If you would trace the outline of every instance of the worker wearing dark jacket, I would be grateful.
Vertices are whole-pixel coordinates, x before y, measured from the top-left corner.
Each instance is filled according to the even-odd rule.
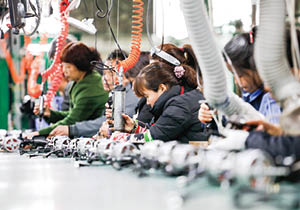
[[[246,140],[245,144],[245,148],[250,149],[261,149],[267,152],[274,158],[279,157],[283,157],[292,156],[296,161],[300,161],[300,136],[273,136],[265,132],[260,131],[256,131],[254,132],[250,132],[249,135]]]
[[[184,143],[188,143],[188,141],[207,141],[207,134],[203,133],[204,128],[202,123],[198,120],[197,113],[199,109],[199,105],[198,101],[204,99],[202,93],[197,89],[188,92],[184,94],[181,94],[182,89],[179,85],[175,85],[168,90],[163,93],[156,102],[153,107],[150,111],[154,116],[154,125],[150,127],[150,132],[153,139],[158,139],[166,141],[173,140],[178,140]]]
[[[87,46],[80,42],[75,43],[71,42],[65,46],[60,57],[64,74],[67,79],[74,82],[70,90],[70,104],[69,111],[65,112],[62,112],[51,110],[47,106],[43,115],[48,122],[55,123],[46,128],[28,135],[28,138],[38,135],[48,135],[53,129],[59,125],[70,125],[80,121],[94,119],[98,117],[102,114],[105,107],[105,104],[108,98],[108,93],[104,91],[101,79],[101,75],[97,72],[93,70],[93,66],[91,65],[91,61],[96,60],[100,60],[100,55],[95,49],[87,47]],[[39,109],[37,105],[34,110],[34,114],[39,114]]]
[[[197,118],[197,112],[199,109],[199,105],[198,101],[204,99],[202,93],[196,88],[197,86],[195,71],[190,67],[186,65],[180,65],[175,67],[159,62],[154,62],[144,68],[136,78],[134,85],[134,90],[138,97],[146,97],[147,103],[152,107],[150,111],[154,115],[153,124],[148,128],[141,123],[136,123],[126,115],[123,115],[125,122],[125,131],[135,133],[131,135],[125,134],[114,135],[112,138],[118,140],[130,140],[134,142],[145,142],[157,139],[165,141],[176,140],[185,143],[189,141],[207,141],[207,136],[201,123]],[[184,94],[184,87],[186,85],[195,89]]]

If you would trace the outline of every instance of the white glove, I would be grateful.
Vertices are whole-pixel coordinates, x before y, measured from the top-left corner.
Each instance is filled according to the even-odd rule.
[[[249,132],[241,130],[225,129],[224,130],[223,135],[226,136],[226,137],[222,139],[215,142],[213,141],[208,147],[208,149],[227,150],[240,150],[245,149],[245,143],[247,138],[249,134]]]

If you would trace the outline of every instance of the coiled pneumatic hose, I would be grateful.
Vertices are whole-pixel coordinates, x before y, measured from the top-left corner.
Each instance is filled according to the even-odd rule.
[[[221,53],[217,46],[211,27],[209,23],[205,7],[203,0],[181,0],[181,7],[184,16],[189,37],[202,71],[204,87],[204,95],[210,105],[216,108],[229,117],[234,115],[247,120],[262,119],[265,118],[249,104],[245,102],[233,93],[228,91],[225,73],[225,65],[221,55]]]
[[[133,8],[132,25],[132,30],[131,41],[132,39],[131,46],[131,50],[129,55],[127,59],[124,60],[119,63],[118,70],[122,66],[124,72],[136,65],[140,55],[141,39],[143,28],[142,30],[143,24],[143,4],[144,6],[143,0],[133,0]]]
[[[46,96],[46,102],[50,108],[50,106],[51,102],[57,91],[61,81],[63,77],[63,72],[60,57],[61,52],[65,45],[65,41],[67,37],[68,33],[68,30],[69,26],[67,20],[68,13],[64,12],[70,3],[66,0],[62,0],[60,3],[60,20],[62,24],[60,33],[57,40],[56,51],[54,56],[54,60],[51,66],[44,72],[41,74],[44,82],[47,78],[51,79],[51,85],[48,90]]]

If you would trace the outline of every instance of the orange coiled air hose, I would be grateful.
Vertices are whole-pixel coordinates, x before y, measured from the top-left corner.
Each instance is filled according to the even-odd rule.
[[[60,58],[61,51],[62,51],[65,45],[65,41],[67,37],[68,33],[69,26],[67,20],[68,13],[65,12],[65,11],[69,4],[70,4],[68,0],[62,0],[60,3],[60,20],[62,24],[60,33],[57,39],[56,51],[54,56],[54,60],[51,66],[44,72],[42,74],[43,82],[47,79],[51,79],[51,85],[48,90],[46,96],[45,101],[48,105],[50,108],[51,102],[57,91],[63,77],[63,72],[61,63]]]
[[[22,58],[20,65],[20,74],[18,74],[16,69],[11,55],[8,49],[7,50],[6,40],[8,37],[8,33],[5,34],[5,39],[1,40],[0,42],[1,48],[5,56],[6,61],[11,75],[12,79],[15,84],[18,84],[24,82],[25,74],[26,70],[29,70],[28,66],[29,67],[32,61],[32,55],[30,58],[29,54],[27,57],[27,53],[29,52],[26,52],[26,56]],[[31,42],[30,37],[25,36],[25,42],[24,40],[25,50],[30,42]]]
[[[119,70],[122,65],[123,69],[123,72],[125,72],[136,64],[139,58],[140,54],[141,39],[143,28],[142,30],[143,24],[143,4],[144,6],[143,0],[132,0],[134,1],[132,2],[137,4],[133,4],[133,8],[132,23],[132,30],[131,41],[132,39],[131,46],[131,50],[129,55],[128,58],[120,62],[119,63],[118,68]]]
[[[36,56],[32,62],[29,73],[27,84],[27,91],[29,95],[35,98],[38,98],[41,94],[41,89],[40,84],[37,84],[37,80],[39,73],[40,68],[42,64],[44,53],[42,52],[37,56]],[[47,35],[43,34],[41,37],[40,44],[42,45],[47,43],[48,42],[48,38]]]

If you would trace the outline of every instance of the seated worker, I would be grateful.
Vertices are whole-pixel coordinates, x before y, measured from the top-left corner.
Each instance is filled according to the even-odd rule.
[[[75,123],[74,125],[64,126],[59,126],[51,132],[50,136],[60,135],[64,135],[72,137],[82,137],[80,136],[89,137],[94,136],[98,131],[102,124],[106,119],[106,117],[104,114],[94,120],[86,121]],[[134,94],[131,87],[130,83],[134,78],[139,70],[144,67],[145,63],[144,59],[147,59],[149,60],[148,56],[145,58],[145,56],[140,56],[139,60],[136,65],[132,68],[126,71],[125,76],[123,79],[123,85],[126,89],[125,106],[125,113],[131,117],[135,114],[135,109],[138,99]],[[114,89],[114,84],[118,84],[118,78],[115,72],[111,71],[107,69],[108,70],[103,70],[103,74],[102,81],[105,91],[109,92]],[[115,65],[117,60],[123,60],[125,59],[124,55],[129,56],[125,51],[121,52],[119,50],[115,50],[110,53],[107,59],[106,64],[110,65]]]
[[[246,102],[250,103],[253,107],[265,116],[271,122],[275,123],[279,123],[279,116],[281,112],[280,106],[276,102],[265,89],[264,85],[258,73],[255,62],[254,57],[254,49],[256,38],[256,28],[253,28],[249,33],[245,33],[239,34],[234,37],[225,45],[224,50],[226,52],[232,63],[231,67],[228,62],[226,62],[229,70],[233,70],[232,65],[236,72],[235,77],[235,81],[242,90],[242,99]],[[225,62],[227,60],[225,55]]]
[[[287,135],[281,127],[277,124],[262,120],[254,120],[252,121],[247,121],[246,124],[249,125],[253,125],[257,126],[256,130],[249,132],[241,130],[236,130],[229,132],[224,141],[220,141],[210,145],[210,148],[216,149],[229,150],[256,149],[260,149],[266,152],[275,160],[275,165],[283,165],[282,161],[287,157],[294,162],[300,161],[300,135]],[[293,65],[291,51],[291,42],[290,33],[288,30],[286,33],[286,53],[289,65],[292,69]],[[299,119],[299,112],[294,112],[294,119]],[[297,31],[298,40],[300,37],[300,33]],[[299,167],[292,168],[299,171]]]
[[[63,77],[58,88],[59,95],[54,96],[53,100],[51,102],[51,106],[53,110],[62,111],[68,111],[69,107],[69,90],[72,85],[73,82],[68,82],[66,78],[64,77]],[[57,38],[55,38],[50,42],[50,47],[48,53],[48,57],[49,61],[53,61],[53,60],[55,56],[57,42]],[[42,118],[36,118],[35,116],[35,130],[39,130],[47,127],[50,125]],[[72,37],[67,37],[65,41],[65,45],[71,42]],[[48,81],[48,86],[51,86],[51,80]]]
[[[73,84],[73,81],[68,81],[64,76],[58,89],[58,90],[61,94],[63,96],[63,100],[61,104],[60,103],[61,109],[58,110],[64,111],[68,111],[69,109],[69,91]],[[57,42],[57,38],[56,38],[52,40],[50,44],[50,48],[48,52],[48,58],[51,60],[53,60],[55,55]],[[67,37],[66,41],[65,42],[66,45],[75,39],[72,37]],[[77,42],[75,41],[73,41],[73,42]]]
[[[77,122],[97,118],[103,113],[108,96],[107,92],[104,91],[101,81],[101,75],[92,68],[91,61],[100,60],[100,55],[94,48],[90,48],[80,42],[75,43],[71,42],[65,46],[60,57],[64,74],[69,81],[74,81],[70,91],[70,104],[69,111],[64,112],[51,110],[49,107],[45,107],[45,111],[43,115],[48,122],[53,123],[51,126],[29,134],[27,137],[31,138],[38,135],[47,135],[55,128],[60,125],[71,125]],[[35,106],[34,113],[39,115],[39,110],[38,106]]]
[[[145,51],[141,51],[140,56],[138,63],[133,67],[135,68],[130,69],[125,72],[125,77],[129,80],[133,87],[133,85],[134,81],[139,72],[146,66],[150,63],[150,52]],[[153,116],[150,111],[151,107],[150,106],[146,104],[146,100],[143,96],[138,102],[135,108],[135,112],[134,119],[138,120],[145,123],[150,123],[153,117]]]
[[[234,37],[225,45],[224,49],[231,61],[233,66],[231,66],[227,60],[225,55],[225,59],[228,69],[232,71],[235,70],[234,75],[235,81],[238,86],[242,89],[242,99],[246,102],[250,103],[253,107],[266,117],[268,121],[279,125],[279,117],[281,113],[281,108],[271,96],[269,92],[266,92],[267,88],[263,83],[260,77],[256,68],[254,56],[255,29],[249,33],[245,33],[239,34]],[[201,104],[201,107],[199,111],[199,120],[204,123],[210,122],[212,118],[209,108],[206,104]]]
[[[203,99],[202,93],[196,88],[197,86],[196,78],[192,72],[196,72],[191,67],[183,64],[174,67],[161,62],[154,62],[145,67],[136,78],[134,84],[134,91],[138,96],[147,98],[147,104],[152,107],[151,111],[154,116],[151,127],[144,127],[144,123],[136,122],[128,116],[124,114],[123,117],[125,120],[125,131],[131,133],[131,135],[127,133],[113,134],[111,138],[115,140],[128,140],[141,143],[157,139],[165,141],[176,140],[180,141],[182,143],[187,143],[190,141],[206,141],[208,137],[207,133],[203,133],[203,125],[197,118],[199,107],[198,101]],[[184,94],[182,86],[185,82],[187,86],[195,89]]]
[[[174,60],[176,60],[177,58],[178,63],[185,64],[190,66],[199,73],[197,78],[199,81],[198,86],[202,86],[202,77],[200,69],[196,58],[192,48],[191,45],[186,44],[181,48],[178,47],[173,44],[167,43],[157,47],[157,52],[152,49],[150,60],[151,63],[156,61],[157,62],[162,62],[175,67]],[[138,103],[136,110],[137,114],[137,118],[136,119],[145,123],[150,123],[152,119],[153,115],[149,112],[151,108],[146,102],[146,98],[142,97]],[[166,53],[170,55],[168,56],[173,56],[173,59],[171,60],[166,57],[162,56],[160,52],[161,50]],[[187,92],[194,89],[195,88],[188,87],[184,87],[184,92]],[[196,74],[195,72],[195,76],[196,78]]]
[[[169,43],[165,43],[167,44],[163,44],[163,46],[158,46],[157,48],[158,52],[154,51],[151,52],[150,64],[151,63],[157,61],[165,63],[169,65],[173,65],[174,67],[179,64],[174,64],[174,59],[177,59],[178,63],[187,65],[194,69],[198,74],[195,73],[195,77],[197,77],[198,87],[202,88],[202,76],[200,68],[197,60],[191,45],[187,44],[183,45],[182,49],[178,47],[173,44]],[[171,56],[173,56],[173,59],[171,60],[165,57],[159,53],[160,49],[165,52]],[[187,92],[194,89],[193,87],[184,86],[184,91]]]

